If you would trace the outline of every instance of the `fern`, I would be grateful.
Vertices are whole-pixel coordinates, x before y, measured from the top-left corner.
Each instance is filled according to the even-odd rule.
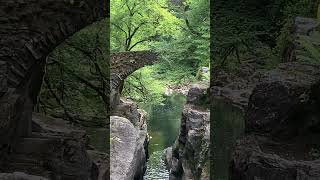
[[[297,59],[302,61],[306,61],[311,63],[315,63],[319,64],[320,62],[320,33],[317,31],[310,36],[303,35],[299,36],[299,39],[297,40],[303,48],[303,50],[302,51],[298,51]]]

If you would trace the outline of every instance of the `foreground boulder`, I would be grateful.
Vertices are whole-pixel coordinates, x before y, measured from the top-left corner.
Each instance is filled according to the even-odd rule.
[[[270,133],[275,137],[281,137],[285,136],[292,137],[310,131],[314,128],[317,128],[313,130],[320,132],[320,116],[319,112],[320,108],[319,104],[320,94],[320,66],[304,64],[302,63],[293,62],[280,64],[278,68],[267,73],[264,76],[261,83],[256,86],[252,93],[246,114],[246,130],[250,132]]]
[[[127,119],[123,117],[115,116],[111,116],[110,122],[111,124],[111,145],[110,149],[111,167],[110,166],[111,173],[110,180],[142,180],[144,173],[146,169],[147,153],[146,148],[147,148],[148,138],[146,126],[140,127],[136,127]]]
[[[72,127],[62,120],[42,116],[39,114],[34,114],[33,125],[35,128],[31,136],[25,138],[21,138],[11,152],[8,152],[7,159],[1,162],[0,167],[1,172],[5,172],[9,173],[17,171],[39,176],[49,179],[55,179],[72,180],[76,179],[81,180],[89,180],[87,179],[95,180],[97,177],[97,172],[93,170],[96,169],[95,165],[89,157],[86,150],[88,140],[85,131]]]
[[[246,135],[237,142],[232,158],[231,165],[231,180],[237,180],[257,179],[276,180],[280,179],[287,180],[313,180],[320,179],[320,158],[319,154],[320,144],[319,138],[320,132],[320,66],[306,64],[295,62],[280,64],[278,68],[265,74],[258,85],[254,89],[250,97],[245,117],[246,129]]]
[[[187,103],[184,108],[182,115],[180,134],[173,147],[166,150],[166,161],[168,168],[170,172],[170,179],[184,179],[182,180],[193,179],[195,180],[200,179],[209,179],[208,175],[208,166],[210,131],[209,111],[205,105],[206,103],[206,96],[207,86],[200,85],[196,85],[190,89],[187,98]]]

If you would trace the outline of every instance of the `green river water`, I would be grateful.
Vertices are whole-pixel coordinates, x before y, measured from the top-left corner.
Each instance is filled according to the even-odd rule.
[[[144,108],[148,113],[149,117],[148,122],[148,132],[151,137],[149,145],[149,153],[150,157],[147,163],[147,169],[143,180],[169,180],[169,173],[165,165],[163,158],[165,154],[164,150],[168,147],[173,145],[178,135],[179,135],[180,123],[183,107],[186,101],[186,97],[181,94],[173,94],[167,97],[166,98],[162,105],[154,105]]]
[[[239,108],[234,106],[229,102],[222,100],[215,99],[211,104],[212,105],[211,109],[214,115],[211,118],[212,125],[211,126],[211,147],[213,154],[211,160],[212,167],[211,172],[211,177],[216,180],[229,180],[229,165],[236,140],[244,133],[244,128],[245,126],[243,118],[243,112]]]

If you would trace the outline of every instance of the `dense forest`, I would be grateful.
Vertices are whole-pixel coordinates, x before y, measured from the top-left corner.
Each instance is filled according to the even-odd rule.
[[[131,98],[137,102],[152,103],[158,103],[163,101],[162,95],[163,95],[167,86],[174,84],[180,84],[189,83],[196,80],[199,75],[200,67],[209,67],[209,2],[204,0],[198,1],[191,0],[186,2],[149,1],[122,1],[118,0],[111,4],[111,52],[150,50],[160,54],[160,61],[153,66],[144,68],[135,72],[126,81],[123,94]],[[208,73],[206,77],[200,77],[208,80]]]

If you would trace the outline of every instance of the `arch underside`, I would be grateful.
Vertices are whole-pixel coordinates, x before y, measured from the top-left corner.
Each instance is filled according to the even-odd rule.
[[[151,51],[134,51],[130,52],[125,52],[115,53],[111,55],[110,62],[111,70],[110,79],[110,83],[111,89],[110,98],[111,110],[115,108],[115,106],[119,103],[120,99],[120,97],[124,84],[125,79],[131,74],[137,70],[145,66],[154,64],[158,59],[158,55],[155,53]]]
[[[65,134],[61,136],[52,135],[48,136],[33,132],[32,115],[33,107],[36,102],[42,83],[47,56],[58,45],[76,32],[88,25],[104,17],[109,17],[108,9],[109,5],[107,1],[103,0],[0,0],[0,91],[0,173],[7,172],[22,171],[36,175],[48,177],[44,172],[49,172],[62,177],[73,179],[88,179],[88,176],[94,176],[91,171],[94,166],[92,166],[82,142],[78,142],[78,137],[73,134]],[[147,51],[140,52],[124,52],[111,55],[110,64],[111,68],[111,108],[113,102],[118,102],[117,98],[113,101],[114,97],[119,97],[126,77],[136,70],[146,65],[152,64],[157,58],[157,54]],[[69,149],[74,150],[73,154],[66,156],[76,156],[77,160],[67,159],[60,159],[54,155],[68,153],[64,149]],[[11,157],[18,155],[24,158],[16,160]],[[31,169],[32,163],[37,164],[37,169]],[[20,162],[25,163],[23,167],[17,167]],[[45,166],[36,163],[45,161]],[[49,144],[54,145],[55,148],[46,147]],[[112,92],[116,95],[112,96]]]

